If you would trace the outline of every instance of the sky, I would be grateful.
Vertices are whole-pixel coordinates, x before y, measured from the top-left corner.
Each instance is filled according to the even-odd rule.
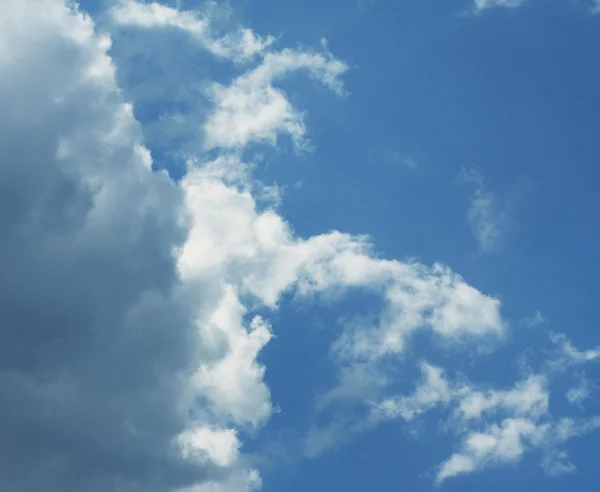
[[[600,425],[600,339],[597,318],[600,236],[598,179],[600,112],[600,64],[593,61],[600,42],[599,0],[231,0],[227,3],[192,0],[3,0],[0,9],[0,492],[183,492],[418,491],[592,490],[600,482],[597,460]]]

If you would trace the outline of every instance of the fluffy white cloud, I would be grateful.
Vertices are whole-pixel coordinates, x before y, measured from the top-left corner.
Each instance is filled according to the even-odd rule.
[[[231,429],[216,429],[206,426],[201,426],[187,430],[178,437],[179,444],[185,457],[192,456],[202,461],[209,459],[219,466],[226,467],[234,463],[237,457],[240,446],[235,430]]]
[[[297,146],[302,146],[304,142],[305,127],[303,115],[293,108],[283,92],[272,85],[274,81],[294,71],[307,70],[311,76],[336,92],[341,93],[342,87],[340,77],[347,69],[346,65],[326,52],[322,53],[301,52],[288,49],[279,52],[266,54],[261,64],[253,70],[238,77],[231,85],[226,87],[216,83],[211,87],[211,97],[215,104],[215,109],[204,124],[205,140],[206,147],[239,148],[254,140],[275,143],[279,134],[288,134]]]
[[[491,463],[497,463],[514,462],[521,458],[528,443],[539,441],[542,437],[544,430],[539,428],[530,420],[519,418],[505,419],[500,425],[492,425],[483,432],[474,432],[469,434],[465,440],[461,452],[453,455],[442,464],[436,478],[436,482],[440,483],[451,477],[461,474],[470,473]]]
[[[537,417],[547,412],[549,398],[546,379],[540,376],[534,375],[516,384],[512,390],[491,390],[484,392],[473,390],[466,391],[463,389],[459,392],[461,399],[456,412],[464,419],[474,419],[481,418],[483,414],[503,410],[509,412],[511,415]]]
[[[543,451],[545,455],[541,462],[542,467],[548,475],[558,475],[574,471],[576,467],[569,460],[566,452],[558,448],[571,438],[581,436],[600,428],[600,417],[592,417],[578,421],[569,418],[541,421],[537,418],[513,417],[504,419],[500,424],[489,424],[481,431],[470,431],[463,440],[460,452],[454,454],[439,467],[436,482],[440,483],[453,477],[478,471],[490,466],[519,461],[526,452],[535,449]]]

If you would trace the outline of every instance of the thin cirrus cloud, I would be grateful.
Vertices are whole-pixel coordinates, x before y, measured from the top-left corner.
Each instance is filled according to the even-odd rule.
[[[458,177],[459,182],[473,186],[473,194],[467,212],[467,217],[473,235],[478,245],[479,252],[483,254],[493,254],[502,251],[506,246],[510,236],[515,230],[513,215],[514,202],[515,196],[502,197],[487,186],[484,179],[476,169],[463,169]]]
[[[369,238],[333,230],[302,239],[279,212],[279,188],[254,179],[252,160],[241,158],[252,144],[276,145],[284,137],[301,147],[308,146],[302,112],[293,106],[280,86],[283,76],[298,70],[341,96],[347,65],[325,49],[278,49],[274,38],[237,25],[224,33],[217,10],[185,11],[160,4],[126,0],[114,5],[102,29],[73,3],[60,0],[11,0],[0,4],[0,127],[1,250],[0,309],[0,489],[31,491],[252,491],[262,487],[260,471],[244,450],[245,435],[267,427],[275,407],[259,355],[279,329],[268,318],[288,298],[328,303],[354,289],[365,289],[380,296],[382,307],[366,325],[359,313],[348,316],[330,350],[337,377],[335,386],[324,391],[319,408],[358,401],[372,410],[367,421],[347,422],[356,435],[388,419],[401,418],[408,422],[431,410],[452,409],[450,421],[468,423],[468,433],[458,437],[458,450],[439,468],[438,481],[500,463],[517,461],[528,449],[545,449],[548,470],[569,466],[560,444],[599,427],[598,419],[551,419],[548,412],[546,375],[531,376],[510,389],[480,389],[476,385],[449,381],[442,369],[422,363],[423,378],[413,395],[396,396],[389,387],[386,360],[403,355],[417,334],[425,332],[453,347],[480,347],[504,339],[508,330],[499,299],[484,294],[446,266],[380,258]],[[206,79],[199,91],[189,78],[163,78],[172,85],[143,93],[120,85],[122,69],[143,73],[144,64],[118,50],[122,31],[133,40],[144,31],[158,37],[172,30],[181,32],[218,61],[236,72],[229,82]],[[192,109],[186,115],[189,140],[202,140],[202,146],[187,147],[183,176],[175,181],[166,171],[155,170],[152,153],[145,145],[148,127],[135,117],[140,107],[171,89]],[[564,341],[562,357],[580,363],[595,359],[592,351],[578,352]],[[340,423],[329,428],[329,448],[339,440]],[[127,49],[152,57],[155,53],[134,42]],[[154,123],[168,135],[172,119],[160,118]],[[161,60],[163,70],[180,59]]]
[[[505,8],[510,9],[519,7],[526,3],[526,0],[475,0],[474,5],[474,12],[482,12],[489,9],[496,8]]]

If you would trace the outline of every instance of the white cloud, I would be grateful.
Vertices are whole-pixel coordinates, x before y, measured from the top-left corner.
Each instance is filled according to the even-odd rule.
[[[507,9],[516,8],[522,6],[527,0],[475,0],[474,8],[476,12],[481,12],[493,8],[509,8]]]
[[[441,465],[435,481],[439,483],[458,475],[472,472],[493,463],[508,463],[518,461],[522,456],[528,444],[540,440],[545,428],[540,428],[528,419],[516,418],[505,419],[500,425],[492,425],[483,432],[474,432],[469,434],[463,444],[461,451],[453,455]]]
[[[491,461],[517,460],[527,446],[538,446],[545,428],[538,421],[548,406],[543,379],[532,377],[507,390],[481,390],[447,381],[442,370],[424,362],[422,384],[408,397],[382,399],[390,379],[381,362],[404,353],[415,332],[424,330],[447,342],[477,344],[502,337],[506,331],[498,300],[483,294],[447,267],[378,258],[368,238],[335,231],[300,239],[277,211],[278,190],[255,181],[240,152],[249,143],[274,142],[284,133],[301,145],[306,140],[302,115],[273,84],[292,71],[305,70],[314,79],[340,94],[346,65],[329,54],[293,50],[271,51],[272,37],[261,37],[242,27],[218,36],[209,15],[194,11],[182,11],[154,3],[123,2],[110,11],[116,25],[151,31],[174,29],[188,33],[215,56],[240,61],[261,60],[227,85],[210,84],[213,107],[195,128],[205,132],[206,147],[221,154],[208,160],[205,154],[191,155],[180,183],[152,169],[152,156],[143,144],[142,129],[118,85],[108,37],[96,33],[92,20],[59,0],[4,1],[0,6],[0,105],[4,110],[0,123],[0,195],[7,205],[0,208],[0,248],[3,274],[0,283],[0,434],[0,488],[55,492],[120,490],[228,492],[261,488],[261,478],[245,458],[239,430],[259,429],[274,411],[259,353],[274,335],[267,313],[278,308],[284,294],[331,303],[351,289],[366,289],[382,298],[384,308],[365,319],[364,313],[351,313],[332,349],[340,381],[319,399],[322,410],[339,401],[354,403],[369,395],[381,415],[409,420],[441,404],[458,408],[455,418],[483,429],[469,431],[464,447],[445,464],[445,475],[478,469]],[[314,449],[324,449],[339,439],[339,432],[359,433],[375,422],[359,420],[314,434]],[[556,442],[594,429],[598,422],[565,420],[553,427]],[[572,360],[594,360],[593,351],[581,352],[564,350]],[[486,422],[499,413],[511,414],[499,425]]]
[[[600,360],[600,347],[581,351],[574,346],[569,338],[564,334],[554,332],[550,334],[550,340],[558,347],[559,351],[557,356],[550,364],[555,367],[562,368],[575,365],[579,365],[595,361]]]
[[[461,399],[456,412],[464,419],[480,419],[484,413],[500,410],[508,411],[511,415],[537,417],[547,412],[549,397],[545,378],[537,375],[533,375],[518,383],[510,390],[491,390],[483,392],[470,389],[466,392],[464,388],[459,392]]]
[[[600,418],[592,417],[578,421],[568,418],[552,420],[549,411],[549,393],[546,379],[539,376],[531,376],[508,391],[491,390],[486,395],[471,388],[467,389],[463,386],[455,393],[458,403],[456,416],[460,418],[458,429],[460,433],[466,432],[459,452],[455,453],[440,465],[436,479],[437,484],[449,478],[482,470],[487,467],[519,462],[527,450],[539,450],[545,453],[540,465],[548,475],[558,475],[572,472],[577,468],[569,460],[567,454],[559,448],[569,439],[589,433],[600,427]],[[507,416],[498,423],[490,421],[500,409]],[[472,418],[477,418],[478,422],[473,422]]]
[[[541,466],[545,473],[550,476],[557,476],[567,474],[576,471],[576,466],[570,461],[566,452],[562,451],[553,451],[542,460]]]
[[[373,410],[375,415],[387,419],[394,419],[400,417],[407,421],[409,421],[426,411],[442,403],[447,403],[452,400],[454,391],[450,388],[448,383],[443,374],[442,370],[427,363],[421,363],[421,370],[423,379],[422,383],[418,386],[414,394],[408,397],[404,396],[393,398],[388,398],[377,404]]]
[[[206,426],[199,426],[199,427],[187,430],[178,437],[179,444],[185,457],[192,457],[202,460],[210,459],[219,466],[226,467],[231,465],[236,462],[240,446],[235,430],[231,429],[217,429]]]
[[[586,377],[582,376],[581,375],[579,383],[575,386],[571,387],[566,393],[565,397],[570,404],[575,406],[582,407],[584,402],[590,398],[594,387]]]
[[[283,92],[272,85],[274,81],[294,71],[307,70],[311,76],[336,92],[341,94],[342,90],[341,75],[347,70],[347,66],[327,53],[298,52],[287,48],[279,52],[266,54],[261,64],[253,70],[241,75],[228,87],[215,83],[211,89],[211,98],[215,104],[215,109],[204,124],[205,142],[207,148],[219,147],[224,148],[241,148],[251,141],[260,141],[274,144],[279,134],[288,134],[297,146],[301,147],[305,142],[305,127],[303,115],[293,108]]]
[[[260,37],[248,28],[240,28],[235,32],[218,37],[213,33],[214,29],[209,18],[198,11],[191,10],[185,11],[163,5],[157,2],[145,3],[134,0],[124,0],[112,8],[110,12],[113,19],[118,25],[150,29],[155,28],[172,28],[181,30],[196,38],[214,55],[239,61],[249,60],[258,55],[263,54],[274,41],[272,36]]]
[[[271,338],[270,326],[261,318],[255,315],[247,329],[243,323],[244,308],[232,288],[227,286],[223,299],[208,324],[203,327],[211,332],[215,332],[227,342],[228,353],[220,360],[202,365],[197,372],[195,379],[201,393],[210,400],[218,415],[229,414],[237,424],[261,425],[271,415],[270,392],[263,381],[264,367],[256,362],[257,355]]]
[[[594,3],[591,9],[592,14],[600,14],[600,0],[594,0]]]

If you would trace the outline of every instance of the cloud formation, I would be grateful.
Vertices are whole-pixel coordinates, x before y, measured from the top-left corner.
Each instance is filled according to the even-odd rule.
[[[529,448],[548,446],[598,428],[598,420],[549,420],[546,376],[530,376],[509,389],[481,389],[470,383],[449,381],[441,368],[422,362],[422,380],[411,395],[394,395],[388,386],[387,361],[402,357],[420,332],[454,347],[480,347],[504,338],[508,328],[502,317],[500,301],[479,291],[447,266],[381,258],[368,237],[332,231],[305,238],[297,236],[279,212],[279,188],[254,179],[250,145],[274,145],[285,135],[299,147],[307,147],[304,113],[291,104],[280,84],[288,74],[299,71],[341,96],[347,65],[322,46],[315,50],[277,49],[273,36],[261,36],[242,26],[225,32],[209,11],[184,11],[159,4],[124,0],[111,8],[109,30],[127,31],[132,38],[144,31],[157,36],[173,30],[184,33],[212,56],[233,66],[232,82],[205,80],[200,91],[184,78],[173,89],[187,105],[189,139],[203,142],[182,160],[183,176],[176,180],[165,171],[156,171],[148,143],[148,128],[135,117],[141,105],[165,94],[164,87],[128,102],[131,87],[119,86],[120,52],[90,18],[71,3],[60,0],[10,0],[0,4],[0,102],[2,113],[0,184],[0,246],[3,276],[0,281],[0,430],[0,489],[31,491],[250,491],[261,487],[261,476],[244,453],[244,437],[266,425],[275,410],[260,354],[278,329],[268,319],[286,298],[328,304],[357,289],[380,297],[380,310],[348,313],[330,350],[338,381],[320,397],[320,410],[342,403],[368,406],[368,420],[324,429],[327,439],[315,438],[314,455],[335,444],[341,430],[356,434],[387,419],[413,420],[436,408],[452,408],[451,420],[469,424],[458,451],[441,466],[438,481],[497,462],[516,460]],[[596,359],[595,351],[579,352],[560,336],[561,364],[576,364]],[[546,454],[549,471],[570,467],[561,452]],[[483,195],[484,214],[474,217],[477,225],[490,218],[489,207]],[[169,136],[170,119],[153,121]],[[144,65],[128,57],[132,73]],[[483,230],[484,243],[495,235]],[[141,46],[131,43],[131,55]]]

